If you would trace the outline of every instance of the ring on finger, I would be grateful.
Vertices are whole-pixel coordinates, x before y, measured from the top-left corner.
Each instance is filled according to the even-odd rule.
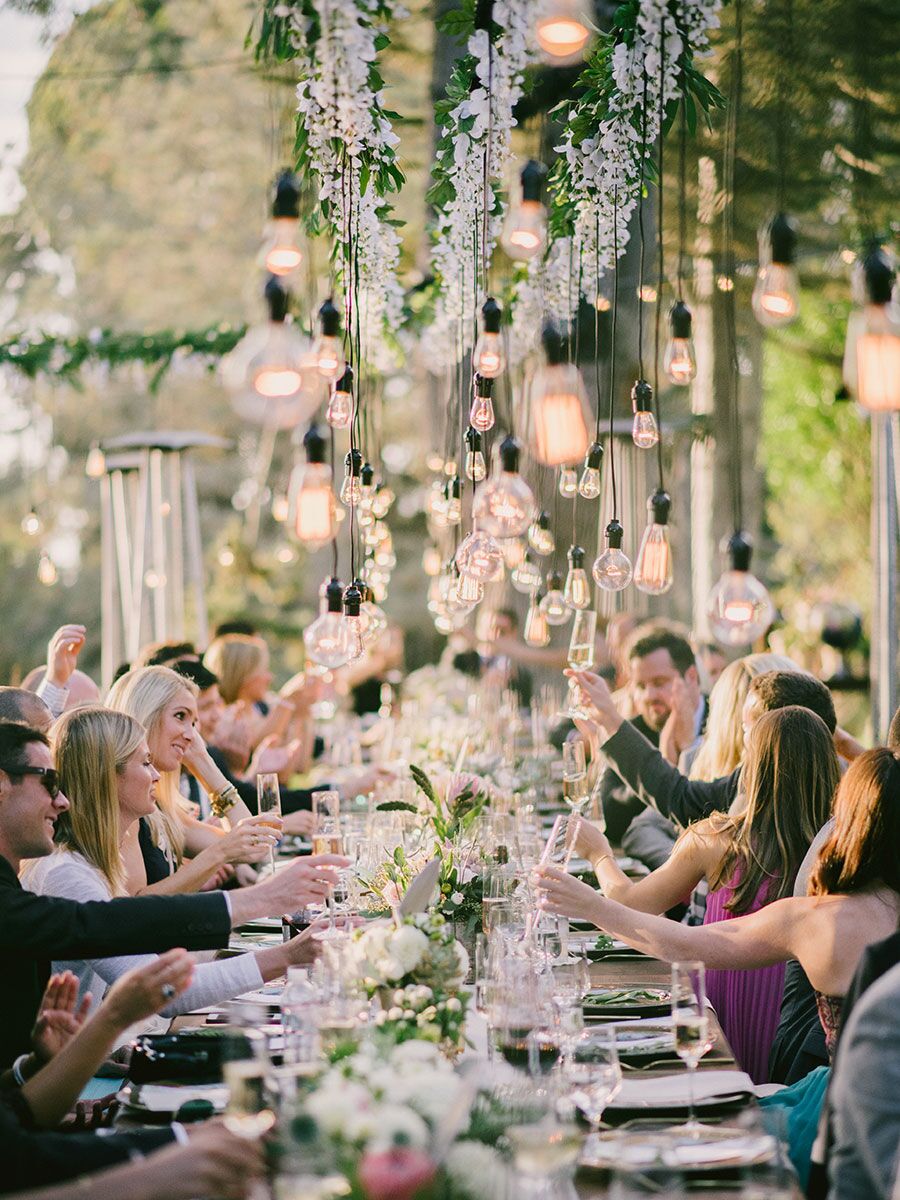
[[[176,995],[176,989],[172,984],[168,982],[162,985],[161,990],[162,995],[165,1000],[171,1000]]]

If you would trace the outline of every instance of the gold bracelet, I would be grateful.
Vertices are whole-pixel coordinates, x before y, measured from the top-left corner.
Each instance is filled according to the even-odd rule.
[[[596,873],[596,871],[599,864],[608,859],[614,861],[614,855],[610,853],[607,853],[592,861],[592,867]]]
[[[237,802],[240,796],[234,784],[228,784],[221,791],[209,793],[210,806],[213,813],[217,818],[223,818]]]

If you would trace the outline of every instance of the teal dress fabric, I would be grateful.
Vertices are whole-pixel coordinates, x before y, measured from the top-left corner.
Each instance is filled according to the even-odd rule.
[[[815,1069],[802,1079],[792,1085],[759,1100],[763,1113],[763,1118],[773,1133],[783,1138],[786,1134],[790,1159],[798,1175],[802,1188],[806,1189],[809,1174],[812,1149],[816,1137],[823,1103],[831,1068],[822,1066]]]

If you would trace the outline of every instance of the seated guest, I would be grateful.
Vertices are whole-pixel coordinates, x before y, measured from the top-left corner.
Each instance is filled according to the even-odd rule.
[[[703,686],[707,693],[711,690],[728,664],[728,657],[720,646],[716,642],[702,641],[695,645],[695,655]]]
[[[76,709],[60,718],[53,730],[53,745],[61,785],[69,801],[69,809],[60,815],[56,827],[57,851],[27,864],[20,877],[24,886],[39,895],[51,895],[81,900],[107,900],[127,893],[125,865],[120,850],[134,824],[154,811],[154,790],[160,777],[152,763],[143,726],[124,714],[97,707]],[[278,946],[196,966],[193,984],[162,1011],[164,1018],[205,1007],[258,988],[265,982],[284,974],[288,966],[311,960],[311,942],[302,936]],[[150,962],[148,956],[126,956],[55,960],[53,971],[71,971],[78,980],[81,995],[89,993],[97,1005],[110,985],[133,968]],[[149,1031],[163,1032],[168,1022],[157,1021]],[[123,1042],[146,1030],[124,1032]]]
[[[61,791],[46,735],[35,729],[9,722],[0,724],[0,968],[6,987],[0,1031],[0,1070],[15,1063],[18,1077],[33,1075],[47,1055],[31,1045],[31,1032],[49,973],[49,959],[161,952],[177,945],[195,950],[220,948],[227,945],[230,929],[259,916],[276,916],[296,910],[326,890],[330,862],[345,865],[346,859],[321,858],[299,861],[264,882],[227,896],[220,892],[197,896],[124,898],[101,902],[79,902],[35,895],[23,889],[17,877],[22,861],[52,854],[55,823],[69,803]]]
[[[47,734],[54,718],[45,702],[33,692],[20,688],[0,686],[0,722],[16,722],[30,726]]]
[[[43,699],[55,718],[66,709],[85,703],[96,703],[100,696],[99,688],[89,676],[77,669],[78,657],[86,642],[86,627],[75,624],[67,624],[57,630],[48,643],[47,664],[31,670],[22,683],[23,688],[33,691]]]
[[[155,811],[132,828],[122,847],[131,894],[149,889],[162,894],[199,889],[227,863],[260,862],[267,860],[270,848],[277,840],[277,831],[252,815],[233,786],[214,763],[195,729],[197,718],[197,686],[168,667],[148,667],[131,670],[109,689],[108,707],[132,716],[145,728],[153,764],[159,773]],[[210,794],[214,813],[229,820],[228,831],[190,815],[179,790],[182,766],[198,777]]]
[[[141,648],[135,662],[131,665],[135,667],[146,666],[171,666],[174,661],[181,659],[187,659],[199,662],[200,657],[193,643],[184,641],[166,641],[147,644]]]
[[[591,861],[604,895],[637,911],[662,914],[687,897],[702,878],[710,887],[704,924],[734,919],[792,894],[796,875],[811,842],[828,817],[840,774],[831,734],[821,719],[807,709],[788,707],[762,715],[749,735],[744,771],[745,809],[737,816],[719,813],[688,827],[666,864],[644,878],[633,882],[618,868],[608,840],[595,827],[583,822],[576,833],[575,852]],[[783,963],[751,971],[709,971],[706,989],[739,1064],[758,1083],[767,1081],[769,1052],[778,1021],[784,978]]]

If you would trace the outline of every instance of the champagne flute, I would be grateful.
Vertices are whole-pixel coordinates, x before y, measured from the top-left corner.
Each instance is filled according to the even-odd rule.
[[[329,818],[338,822],[340,818],[340,793],[333,789],[324,789],[312,792],[312,812],[316,828],[322,818]]]
[[[599,1128],[606,1106],[619,1092],[622,1082],[622,1072],[617,1051],[615,1026],[587,1030],[571,1040],[564,1068],[564,1077],[571,1087],[571,1099],[591,1124],[590,1144],[595,1144],[599,1138]]]
[[[588,783],[584,740],[580,736],[570,735],[563,744],[563,797],[574,815],[581,816],[590,798],[590,789]]]
[[[279,780],[276,772],[257,773],[258,814],[261,817],[267,814],[278,818],[278,824],[263,821],[262,824],[281,830],[281,802]],[[275,869],[275,850],[274,845],[270,851],[270,867],[273,874]]]
[[[257,1059],[244,1059],[226,1062],[222,1066],[223,1080],[229,1090],[229,1098],[223,1122],[226,1128],[236,1136],[249,1140],[255,1140],[270,1130],[275,1122],[275,1114],[265,1100],[265,1066]]]
[[[700,1060],[713,1045],[705,989],[705,968],[703,962],[674,962],[671,968],[671,1006],[673,1025],[674,1046],[677,1054],[686,1063],[688,1080],[689,1114],[685,1130],[691,1137],[698,1137],[702,1127],[695,1114],[694,1075]]]
[[[330,817],[321,817],[312,838],[312,855],[343,855],[344,843],[339,822]],[[341,879],[340,870],[334,870],[335,883],[329,890],[326,899],[326,906],[329,916],[329,927],[320,933],[319,937],[333,937],[338,933],[335,922],[336,902],[335,890]]]
[[[589,609],[575,610],[567,660],[568,668],[580,670],[591,670],[595,662],[595,644],[597,617],[596,611]],[[571,718],[584,718],[588,716],[580,702],[578,685],[571,679],[568,686],[568,708],[565,715]]]

